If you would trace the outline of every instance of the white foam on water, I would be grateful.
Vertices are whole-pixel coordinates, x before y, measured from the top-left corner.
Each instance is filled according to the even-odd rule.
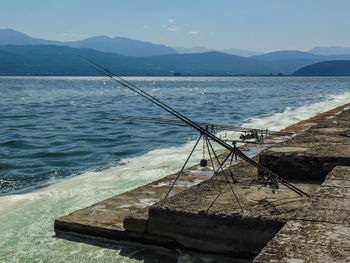
[[[120,251],[101,247],[54,238],[53,225],[55,218],[59,217],[107,198],[163,177],[179,170],[186,159],[195,142],[191,141],[184,145],[163,149],[157,149],[139,157],[123,159],[120,165],[100,171],[88,171],[83,174],[55,181],[48,187],[30,193],[4,196],[0,198],[0,261],[7,262],[95,262],[102,257],[104,262],[139,262],[138,260],[118,255]],[[324,101],[294,109],[288,108],[284,111],[264,118],[253,118],[247,121],[244,126],[248,127],[267,128],[271,130],[279,130],[299,121],[304,120],[323,112],[350,102],[350,92],[331,96]],[[202,157],[201,147],[199,147],[188,165],[195,165]]]
[[[156,149],[140,157],[123,159],[118,167],[111,167],[102,171],[88,171],[83,174],[57,180],[47,187],[40,190],[29,193],[4,196],[0,197],[0,261],[9,262],[35,262],[39,261],[44,262],[94,262],[102,254],[105,262],[139,262],[138,260],[119,256],[119,251],[93,246],[87,244],[70,242],[65,240],[52,238],[54,234],[53,225],[56,218],[85,207],[107,198],[124,192],[176,172],[182,166],[195,142],[190,141],[184,145],[165,149]],[[198,150],[189,165],[197,163],[202,152]],[[157,200],[141,200],[139,205],[144,207]],[[74,258],[69,257],[73,252]]]
[[[341,106],[350,102],[350,92],[346,92],[346,93],[334,95],[331,95],[323,101],[309,105],[299,107],[295,109],[287,108],[283,112],[274,114],[272,116],[265,118],[253,118],[247,121],[243,126],[246,127],[250,127],[274,130],[278,131],[300,121],[308,119],[319,114],[333,109],[337,107]]]

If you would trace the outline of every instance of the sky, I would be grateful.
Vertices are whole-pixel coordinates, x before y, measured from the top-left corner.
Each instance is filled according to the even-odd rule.
[[[232,48],[264,52],[280,50],[309,50],[316,46],[337,46],[350,47],[350,0],[344,0],[173,0],[0,0],[0,29],[11,28],[37,38],[65,41],[77,40],[95,36],[104,35],[111,37],[123,37],[167,45],[174,47],[188,47],[201,46],[220,50]]]

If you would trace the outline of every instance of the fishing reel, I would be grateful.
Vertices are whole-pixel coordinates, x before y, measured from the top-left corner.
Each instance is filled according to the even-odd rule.
[[[268,187],[271,188],[273,194],[274,193],[275,193],[278,188],[279,190],[279,185],[277,180],[269,175],[265,172],[259,174],[257,178],[252,180],[252,183],[257,183],[264,187]]]
[[[260,135],[258,130],[253,129],[248,132],[245,131],[245,132],[241,134],[239,138],[244,141],[247,140],[253,139],[257,141],[258,142],[262,142],[264,137],[264,135],[262,131],[260,131]]]

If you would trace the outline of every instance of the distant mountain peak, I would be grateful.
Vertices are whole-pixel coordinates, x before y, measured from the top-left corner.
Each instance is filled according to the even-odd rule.
[[[23,33],[22,33],[13,29],[8,28],[6,29],[0,29],[0,31],[7,32],[16,33],[21,34],[25,34]]]
[[[46,44],[47,41],[39,39],[33,38],[21,32],[11,29],[0,29],[0,45],[29,45]]]
[[[86,38],[88,39],[92,39],[107,40],[112,40],[112,38],[108,36],[102,35],[98,36],[97,36]],[[79,39],[78,41],[80,41]],[[75,40],[74,42],[76,42]]]
[[[30,38],[29,36],[21,32],[17,31],[13,29],[0,29],[0,33],[2,36],[3,37],[23,37]]]
[[[202,53],[214,50],[212,49],[211,49],[204,47],[199,46],[195,46],[195,47],[188,48],[182,47],[175,47],[175,49],[178,53],[182,54],[197,53]]]

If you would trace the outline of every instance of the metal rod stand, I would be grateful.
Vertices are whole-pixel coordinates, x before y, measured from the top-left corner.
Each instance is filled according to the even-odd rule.
[[[233,151],[232,151],[227,155],[222,163],[220,163],[220,162],[213,147],[208,139],[207,138],[208,145],[209,143],[211,150],[212,148],[213,153],[215,156],[218,163],[219,167],[214,174],[212,178],[217,174],[220,169],[222,170],[226,180],[226,182],[228,185],[233,194],[233,195],[237,202],[242,212],[243,212],[243,209],[237,196],[233,188],[228,179],[228,177],[226,173],[223,168],[223,166],[231,154],[233,154]],[[218,196],[211,205],[210,207],[214,205],[215,201],[217,200],[219,196]]]

